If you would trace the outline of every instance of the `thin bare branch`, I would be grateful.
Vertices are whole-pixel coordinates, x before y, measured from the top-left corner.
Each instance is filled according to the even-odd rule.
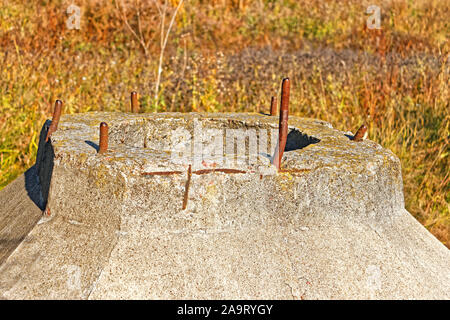
[[[136,3],[137,11],[137,15],[138,29],[140,37],[144,43],[146,48],[148,48],[148,43],[150,40],[146,43],[145,44],[145,39],[143,35],[142,30],[140,14],[140,0],[137,0]]]
[[[140,38],[133,29],[128,22],[128,17],[127,19],[126,14],[123,4],[122,6],[122,10],[120,10],[119,1],[115,1],[116,8],[121,15],[123,20],[127,27],[141,45],[143,47],[145,55],[147,56],[148,54],[148,49],[144,41],[144,39]]]
[[[161,22],[161,27],[160,32],[161,30],[160,42],[160,46],[162,49],[163,44],[165,24],[165,18],[167,10],[167,0],[165,0],[164,6],[162,11]]]
[[[183,2],[183,0],[181,0],[175,10],[173,14],[169,25],[164,38],[163,37],[163,33],[161,33],[161,40],[164,39],[161,43],[161,48],[159,62],[157,77],[157,80],[155,84],[155,95],[154,97],[157,102],[157,100],[159,92],[159,88],[161,77],[164,53],[170,33],[174,23],[177,13]],[[166,10],[167,0],[165,2],[164,14]],[[163,30],[163,28],[160,29]]]
[[[155,5],[158,11],[160,16],[162,16],[162,12],[160,7],[157,1],[156,0],[152,0],[152,1]]]

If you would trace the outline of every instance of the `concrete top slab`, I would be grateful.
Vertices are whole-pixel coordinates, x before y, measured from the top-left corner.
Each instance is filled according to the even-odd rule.
[[[104,120],[110,126],[109,140],[108,167],[116,167],[124,172],[139,174],[143,169],[148,172],[161,170],[166,171],[186,170],[189,164],[198,165],[201,169],[201,161],[196,161],[195,157],[205,156],[205,152],[192,150],[180,149],[180,144],[187,143],[211,144],[211,136],[224,138],[221,146],[224,152],[218,155],[207,154],[209,159],[228,157],[226,148],[227,130],[237,138],[241,135],[250,135],[254,133],[258,146],[256,161],[222,161],[218,167],[256,172],[264,171],[270,164],[270,153],[275,148],[278,131],[278,118],[257,114],[240,114],[164,113],[142,114],[104,113],[88,113],[63,116],[59,130],[52,137],[56,160],[69,161],[77,161],[80,166],[83,162],[90,166],[97,162],[104,162],[104,158],[96,156],[99,137],[99,123]],[[388,150],[369,140],[357,143],[349,139],[353,134],[340,132],[324,121],[290,116],[289,134],[283,169],[288,170],[309,170],[322,167],[338,167],[357,172],[375,170],[378,165],[398,166],[398,159]],[[179,157],[173,157],[174,149],[184,154]],[[237,153],[230,156],[241,157],[245,155]],[[248,144],[245,151],[249,158]]]

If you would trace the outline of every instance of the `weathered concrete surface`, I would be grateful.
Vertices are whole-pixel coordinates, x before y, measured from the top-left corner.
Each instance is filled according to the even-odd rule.
[[[174,158],[171,152],[184,128],[194,136],[209,137],[208,129],[255,129],[259,138],[265,129],[276,130],[278,118],[252,114],[145,114],[89,113],[61,117],[59,129],[51,138],[55,153],[53,175],[48,202],[52,216],[44,216],[23,241],[0,267],[0,295],[8,299],[35,298],[73,298],[77,299],[132,298],[183,298],[356,299],[421,299],[450,298],[450,252],[404,209],[400,164],[398,158],[372,141],[353,142],[342,132],[321,121],[293,117],[289,118],[290,136],[282,164],[284,172],[276,173],[268,156],[275,145],[266,150],[259,149],[257,160],[250,163],[229,161],[233,156],[227,151],[224,156],[228,162],[221,163],[222,155],[205,158],[207,143],[193,161],[187,154]],[[110,150],[105,154],[96,154],[100,121],[108,122],[110,129]],[[236,150],[238,159],[245,160],[245,151]]]
[[[24,239],[41,217],[42,212],[32,199],[39,193],[38,186],[35,178],[36,176],[34,166],[24,174],[19,177],[2,190],[0,194],[0,266],[14,250]]]

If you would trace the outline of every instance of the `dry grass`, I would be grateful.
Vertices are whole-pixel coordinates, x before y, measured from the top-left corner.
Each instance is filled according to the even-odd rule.
[[[355,130],[364,120],[369,123],[369,138],[390,149],[401,158],[407,209],[446,245],[450,246],[450,162],[449,49],[449,1],[386,1],[381,5],[382,32],[365,29],[367,2],[354,0],[338,1],[287,0],[281,1],[218,1],[189,0],[181,7],[166,50],[160,93],[156,100],[153,95],[158,63],[160,38],[158,13],[151,1],[143,2],[140,8],[141,26],[150,41],[147,54],[126,27],[111,1],[76,1],[83,11],[80,30],[66,30],[66,9],[72,1],[0,1],[0,189],[33,164],[37,148],[37,134],[45,119],[50,117],[53,101],[58,97],[65,102],[65,113],[82,112],[93,110],[126,110],[130,90],[141,92],[140,101],[145,111],[268,111],[271,96],[278,91],[281,78],[288,75],[292,81],[291,111],[296,115],[320,118],[330,122],[338,129]],[[131,27],[138,28],[133,1],[128,1],[127,14]],[[178,1],[170,1],[172,11]]]

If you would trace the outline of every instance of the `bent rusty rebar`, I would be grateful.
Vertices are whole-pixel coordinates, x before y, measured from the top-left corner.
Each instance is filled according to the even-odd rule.
[[[281,162],[284,151],[286,145],[288,132],[288,120],[289,108],[290,86],[290,82],[289,78],[284,78],[282,84],[282,91],[280,105],[279,128],[278,142],[276,150],[274,155],[273,162],[277,169],[280,170],[281,166]]]
[[[108,125],[106,122],[102,122],[100,125],[100,129],[99,148],[98,153],[103,153],[107,151],[108,147]]]
[[[367,126],[363,124],[360,127],[355,134],[352,140],[356,142],[362,141],[364,139],[367,132]]]
[[[277,100],[276,96],[272,96],[271,101],[270,115],[273,116],[275,116],[277,112]]]
[[[138,92],[135,91],[131,92],[131,112],[135,113],[139,113],[139,107],[137,93]]]
[[[51,123],[47,132],[46,139],[46,143],[51,136],[51,134],[57,130],[60,118],[62,111],[62,106],[63,104],[61,100],[56,100],[55,102],[55,106],[53,114]]]

